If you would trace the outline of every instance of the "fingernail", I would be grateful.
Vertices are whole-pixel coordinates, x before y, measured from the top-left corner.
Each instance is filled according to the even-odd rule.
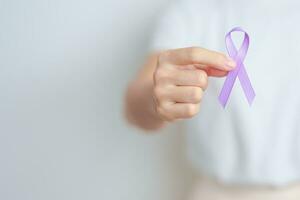
[[[236,67],[236,63],[233,59],[228,57],[227,59],[226,66],[228,66],[230,68],[235,68]]]

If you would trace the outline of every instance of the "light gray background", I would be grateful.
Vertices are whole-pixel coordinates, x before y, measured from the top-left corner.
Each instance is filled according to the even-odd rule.
[[[126,85],[144,58],[155,20],[170,0],[123,0],[119,1],[87,0],[83,1],[75,0],[0,0],[0,200],[74,200],[78,199],[125,200],[177,200],[182,199],[191,183],[192,175],[184,157],[183,135],[171,127],[162,134],[147,136],[127,125],[122,116],[122,99]]]

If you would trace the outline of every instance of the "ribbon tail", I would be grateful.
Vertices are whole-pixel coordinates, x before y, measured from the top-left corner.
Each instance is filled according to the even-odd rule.
[[[253,88],[247,73],[245,68],[243,64],[242,64],[238,74],[239,80],[241,84],[243,90],[249,104],[250,105],[252,105],[252,103],[256,95]]]
[[[222,105],[224,109],[226,105],[231,92],[237,76],[238,69],[237,69],[228,73],[228,74],[224,83],[221,91],[219,95],[218,99],[221,105]]]

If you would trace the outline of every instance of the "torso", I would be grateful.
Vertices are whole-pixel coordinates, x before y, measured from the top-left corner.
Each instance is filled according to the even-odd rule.
[[[300,28],[298,24],[300,17],[300,2],[279,0],[279,1],[264,0],[244,1],[246,0],[216,1],[205,6],[197,1],[186,1],[191,4],[182,12],[188,12],[187,20],[191,28],[187,43],[225,52],[224,38],[227,31],[236,26],[242,26],[250,35],[250,47],[244,63],[247,71],[256,93],[256,97],[251,107],[249,107],[238,80],[236,82],[230,97],[226,110],[222,108],[217,99],[223,83],[224,79],[210,78],[210,84],[203,101],[200,114],[193,119],[187,122],[187,129],[190,155],[196,166],[207,173],[225,182],[234,183],[281,185],[300,180],[300,62],[299,58],[300,52]]]

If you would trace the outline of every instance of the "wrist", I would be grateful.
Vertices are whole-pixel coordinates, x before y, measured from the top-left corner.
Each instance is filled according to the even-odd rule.
[[[153,97],[153,81],[140,81],[136,80],[130,84],[128,93],[127,98],[127,110],[127,117],[131,123],[132,123],[145,130],[156,130],[162,128],[166,122],[162,120],[159,116],[156,111],[156,105],[155,101]]]

